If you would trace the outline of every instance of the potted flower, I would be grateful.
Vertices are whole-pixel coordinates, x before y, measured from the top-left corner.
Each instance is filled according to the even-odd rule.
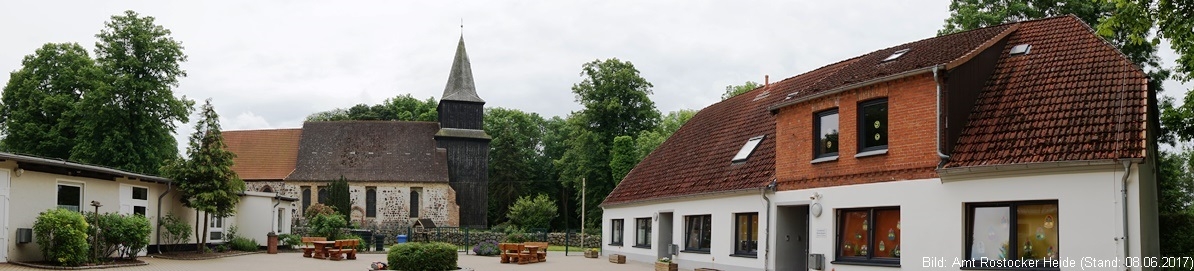
[[[655,264],[655,271],[677,271],[679,266],[675,263],[673,263],[671,259],[667,257],[659,259]]]
[[[586,258],[598,258],[599,254],[599,250],[596,248],[590,248],[586,250],[584,254]]]

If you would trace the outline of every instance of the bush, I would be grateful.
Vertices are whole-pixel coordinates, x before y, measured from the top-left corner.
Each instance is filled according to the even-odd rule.
[[[497,255],[501,252],[498,247],[498,242],[491,240],[486,240],[488,241],[483,241],[476,244],[472,249],[475,255],[484,256],[491,256]]]
[[[327,215],[336,214],[335,210],[331,207],[320,203],[316,203],[308,207],[307,208],[304,214],[304,218],[309,219],[313,219],[319,215]]]
[[[354,239],[358,241],[358,245],[356,249],[359,251],[363,251],[367,249],[368,248],[368,244],[364,239],[364,238],[358,235],[354,234],[347,234],[345,239]]]
[[[250,239],[242,237],[235,237],[228,242],[231,249],[240,251],[253,252],[258,251],[259,245],[255,239]]]
[[[540,194],[532,198],[528,196],[520,197],[514,204],[510,206],[507,216],[510,222],[524,229],[533,228],[548,228],[552,220],[558,215],[557,210],[556,203],[544,194]]]
[[[56,208],[40,213],[36,219],[33,229],[36,235],[36,240],[46,261],[65,266],[77,266],[87,261],[90,247],[87,241],[88,224],[80,213],[60,208]]]
[[[175,245],[188,242],[191,235],[191,227],[189,223],[181,220],[180,218],[172,214],[168,214],[158,220],[164,231],[161,233],[167,244]],[[160,249],[163,246],[159,246]]]
[[[532,241],[530,237],[526,233],[521,230],[514,230],[505,236],[503,241],[507,243],[521,243],[525,242]]]
[[[317,215],[308,222],[308,226],[310,227],[310,234],[313,236],[326,237],[330,240],[338,240],[342,235],[342,228],[346,227],[347,222],[343,216],[334,213],[332,214],[323,214]]]
[[[302,245],[301,236],[294,234],[282,234],[278,236],[280,243],[293,247]]]
[[[121,258],[135,259],[140,252],[149,242],[149,236],[152,230],[148,219],[141,215],[137,214],[129,215],[108,213],[103,215],[102,218],[97,226],[100,227],[100,246],[115,247]],[[110,254],[100,254],[103,255],[112,255]]]
[[[439,271],[457,269],[458,254],[454,245],[446,243],[426,243],[416,242],[414,243],[405,243],[392,246],[387,256],[389,267],[394,270],[415,271]]]

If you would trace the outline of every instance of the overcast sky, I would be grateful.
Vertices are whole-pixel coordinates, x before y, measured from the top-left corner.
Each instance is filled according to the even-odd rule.
[[[750,80],[762,83],[765,74],[776,81],[854,56],[935,35],[948,15],[948,0],[876,1],[351,1],[254,1],[7,1],[0,3],[0,38],[0,81],[7,82],[10,72],[19,69],[21,59],[45,43],[76,42],[93,51],[96,35],[110,17],[129,9],[156,18],[156,23],[172,31],[172,37],[182,42],[190,61],[181,64],[188,74],[174,91],[198,102],[211,97],[226,130],[300,127],[308,114],[362,103],[375,104],[389,97],[408,93],[419,99],[441,96],[462,26],[479,94],[490,107],[514,108],[547,116],[563,116],[580,108],[569,88],[580,80],[581,64],[597,59],[617,58],[632,62],[654,86],[652,98],[661,112],[702,108],[718,101],[726,86]],[[1191,88],[1171,81],[1166,86],[1168,96]],[[184,146],[192,124],[183,124],[179,130],[180,146]],[[1176,58],[1166,44],[1161,54],[1167,66]]]

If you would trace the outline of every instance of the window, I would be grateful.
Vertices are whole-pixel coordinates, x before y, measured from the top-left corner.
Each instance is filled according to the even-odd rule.
[[[838,150],[838,139],[839,131],[838,111],[835,109],[819,112],[814,119],[814,137],[817,141],[814,145],[814,150],[815,158],[830,157],[837,156]]]
[[[224,239],[223,237],[224,233],[222,225],[223,227],[224,217],[219,217],[212,215],[209,221],[209,234],[210,240],[215,241],[219,241]]]
[[[624,223],[623,219],[611,219],[611,234],[610,245],[619,246],[623,246],[623,237],[624,233],[623,229]]]
[[[366,187],[366,208],[365,212],[367,217],[376,217],[376,187]]]
[[[703,252],[708,253],[710,249],[711,237],[711,215],[697,215],[693,216],[685,216],[685,227],[686,231],[685,244],[684,250],[687,252]]]
[[[328,204],[328,199],[330,191],[328,187],[329,186],[319,186],[317,187],[318,193],[318,202],[324,204]]]
[[[83,193],[83,188],[81,183],[57,183],[57,207],[77,212],[82,211]]]
[[[419,217],[420,205],[421,198],[420,196],[422,189],[421,187],[412,187],[410,194],[410,217],[415,218]]]
[[[749,256],[757,256],[758,236],[757,237],[758,227],[758,212],[753,213],[743,213],[735,214],[735,218],[734,255]]]
[[[302,196],[301,203],[301,208],[300,212],[305,214],[305,211],[307,207],[311,205],[311,190],[310,186],[302,186],[301,189],[301,198]]]
[[[1037,266],[1049,268],[1058,268],[1055,260],[1059,258],[1059,226],[1058,205],[1056,201],[1037,201],[1033,202],[985,203],[967,204],[967,255],[972,261],[967,262],[970,267],[986,268],[992,266],[1005,266],[1009,260],[1029,261],[1034,260],[1038,261]]]
[[[750,138],[733,158],[731,163],[736,163],[746,161],[756,148],[759,144],[764,138],[764,136],[759,136]]]
[[[139,200],[147,200],[148,198],[148,189],[143,187],[133,187],[132,190],[132,199]]]
[[[635,247],[650,248],[651,246],[651,218],[636,218],[636,238]]]
[[[261,188],[261,192],[269,193],[273,193],[274,191],[271,186],[267,185],[266,185]]]
[[[881,207],[879,208],[847,209],[838,211],[838,245],[836,262],[861,262],[871,264],[898,266],[900,255],[900,211],[898,207]]]
[[[910,49],[903,49],[895,51],[892,55],[891,55],[880,62],[886,62],[894,60],[900,57],[910,51]]]
[[[859,152],[882,150],[887,149],[888,141],[887,126],[888,128],[887,98],[864,102],[859,105],[859,120],[858,124],[859,146]]]
[[[134,206],[133,209],[133,213],[136,214],[143,216],[146,216],[147,211],[147,207],[143,206]]]

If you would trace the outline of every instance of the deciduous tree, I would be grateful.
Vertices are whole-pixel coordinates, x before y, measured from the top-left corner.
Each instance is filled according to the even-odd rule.
[[[95,36],[100,40],[96,43],[96,62],[107,86],[83,93],[78,109],[80,118],[76,143],[71,152],[71,159],[82,162],[103,165],[130,171],[157,175],[164,162],[177,156],[177,146],[173,135],[178,123],[186,123],[194,102],[182,97],[175,97],[173,90],[178,84],[178,79],[186,75],[179,65],[187,59],[181,44],[170,36],[170,30],[156,24],[153,17],[142,16],[132,11],[126,11],[123,15],[113,16],[103,31]]]
[[[741,85],[730,85],[725,87],[726,91],[722,94],[721,99],[725,100],[738,95],[755,89],[761,85],[756,82],[751,81],[747,81]]]
[[[100,88],[103,84],[100,80],[100,72],[86,50],[76,43],[48,43],[37,49],[34,54],[25,56],[22,62],[22,69],[12,72],[0,99],[0,127],[5,135],[3,141],[4,151],[64,159],[70,158],[70,151],[75,144],[78,115],[75,108],[84,93]]]

